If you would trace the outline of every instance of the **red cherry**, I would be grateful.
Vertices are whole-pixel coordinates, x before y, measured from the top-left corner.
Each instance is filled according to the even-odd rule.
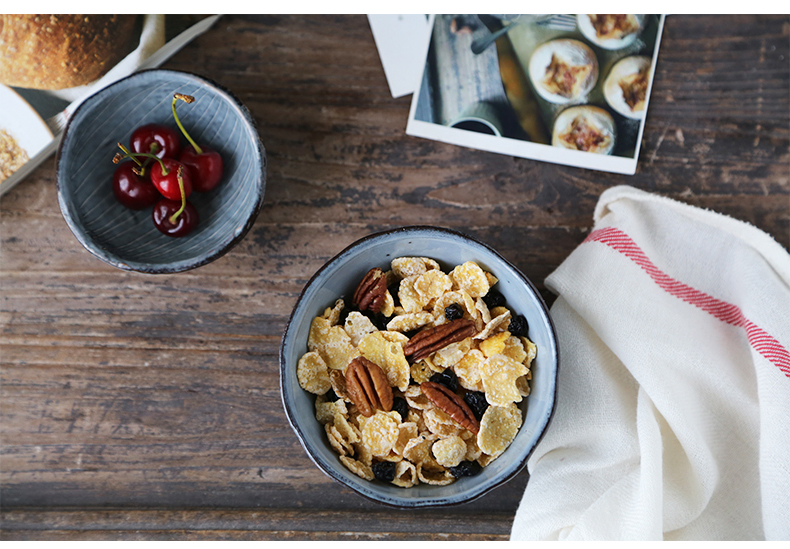
[[[124,162],[118,166],[114,173],[113,180],[113,191],[116,198],[120,203],[128,208],[135,210],[140,210],[151,206],[160,200],[160,195],[155,186],[148,180],[136,174],[133,170],[136,165],[131,162]]]
[[[166,199],[179,201],[188,197],[192,193],[193,187],[189,169],[177,161],[169,158],[164,158],[159,161],[155,161],[151,169],[151,180],[153,184],[157,189]],[[181,188],[178,181],[180,175],[183,186],[183,198]],[[166,173],[163,173],[162,163],[164,164]]]
[[[168,127],[157,124],[149,124],[137,128],[132,134],[130,143],[133,153],[151,153],[160,158],[176,158],[180,150],[180,137],[176,131]]]
[[[172,217],[183,207],[181,201],[162,199],[154,206],[152,215],[154,223],[158,230],[167,236],[176,237],[182,237],[190,233],[197,225],[199,221],[198,213],[196,209],[190,202],[186,201],[183,211],[173,221]]]
[[[194,190],[200,192],[208,192],[214,189],[221,181],[224,169],[222,158],[219,153],[204,145],[200,145],[201,153],[198,153],[191,144],[181,151],[179,161],[190,168]]]

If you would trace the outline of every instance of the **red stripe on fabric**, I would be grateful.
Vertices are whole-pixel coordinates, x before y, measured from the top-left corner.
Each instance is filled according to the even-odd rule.
[[[643,269],[659,287],[674,296],[705,311],[725,323],[744,328],[750,345],[760,354],[780,369],[786,376],[790,378],[790,352],[773,337],[758,326],[746,318],[738,306],[720,300],[672,278],[660,270],[625,232],[613,227],[593,231],[583,242],[600,242],[623,254]]]

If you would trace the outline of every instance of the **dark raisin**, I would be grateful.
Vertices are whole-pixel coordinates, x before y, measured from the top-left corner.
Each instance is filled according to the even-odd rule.
[[[481,465],[475,461],[462,461],[459,465],[454,467],[450,467],[450,473],[457,479],[466,476],[474,476],[480,473],[482,469]]]
[[[445,308],[445,318],[450,321],[462,318],[464,313],[463,308],[458,303],[454,303]]]
[[[399,291],[400,282],[398,281],[389,286],[388,290],[390,294],[393,298],[394,304],[396,306],[400,306],[398,290]]]
[[[480,420],[485,412],[489,405],[485,397],[484,393],[476,391],[469,391],[463,396],[464,400],[469,406],[476,418]]]
[[[400,397],[395,397],[393,400],[392,410],[397,411],[400,415],[403,421],[405,422],[408,414],[409,406],[407,402],[404,398]]]
[[[331,387],[327,393],[325,393],[325,396],[329,402],[334,402],[338,400],[339,398],[332,388]]]
[[[495,290],[490,290],[483,298],[483,300],[489,309],[492,309],[496,307],[503,306],[506,300],[503,295],[499,292]]]
[[[376,479],[386,482],[391,482],[395,477],[395,473],[397,464],[395,462],[383,461],[381,462],[377,462],[372,465],[372,470]]]
[[[430,381],[443,385],[455,393],[458,389],[458,380],[456,374],[450,369],[446,369],[442,372],[435,373],[430,377]]]
[[[512,334],[510,335],[527,337],[529,329],[528,323],[523,315],[518,315],[511,319],[508,329],[508,331]]]

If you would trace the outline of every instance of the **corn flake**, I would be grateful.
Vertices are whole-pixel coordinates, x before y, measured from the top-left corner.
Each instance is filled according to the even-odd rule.
[[[318,352],[307,352],[299,359],[297,367],[297,377],[300,385],[304,390],[317,395],[325,394],[331,387],[329,375],[326,364]]]
[[[316,414],[316,418],[321,424],[325,424],[334,422],[335,415],[339,413],[346,416],[348,415],[348,410],[345,402],[341,400],[337,400],[333,402],[329,402],[325,395],[321,395],[316,398],[315,404]]]
[[[402,279],[399,285],[398,295],[401,307],[408,313],[414,313],[422,311],[429,301],[419,294],[413,285],[417,278],[416,276],[414,276]]]
[[[516,386],[516,380],[528,372],[525,366],[503,355],[494,355],[487,359],[483,366],[481,375],[486,399],[489,404],[496,406],[505,406],[510,403],[522,401],[522,397]]]
[[[467,452],[467,443],[459,436],[449,436],[435,441],[432,446],[432,453],[438,463],[445,467],[455,467],[463,460]]]
[[[450,275],[458,288],[464,290],[473,298],[482,297],[486,295],[490,288],[490,284],[483,271],[478,264],[472,261],[468,261],[461,265],[457,266],[451,271]]]
[[[415,438],[419,435],[419,430],[417,424],[414,422],[404,422],[399,425],[399,435],[393,449],[395,453],[402,457],[403,451],[409,441]]]
[[[378,329],[368,317],[357,311],[353,311],[348,314],[344,324],[344,329],[348,334],[351,340],[352,345],[358,346],[360,341],[366,336],[371,333],[378,331]]]
[[[428,461],[433,460],[431,453],[431,447],[434,441],[438,439],[438,436],[434,434],[422,434],[417,437],[410,440],[404,448],[403,453],[404,458],[415,464],[419,464]]]
[[[375,477],[371,468],[370,465],[365,464],[355,459],[342,455],[338,458],[349,470],[365,480],[373,480]]]
[[[344,438],[333,424],[327,422],[324,426],[330,444],[335,451],[342,456],[346,455],[350,456],[354,456],[354,449],[350,442],[345,439]]]
[[[421,482],[430,485],[448,485],[455,481],[455,479],[449,471],[443,469],[437,470],[433,470],[424,463],[417,465],[417,476]]]
[[[400,432],[398,426],[400,422],[400,415],[396,411],[388,412],[379,411],[369,418],[362,417],[359,419],[361,426],[361,436],[363,444],[367,447],[374,456],[381,457],[388,456],[397,442]]]
[[[481,451],[490,456],[495,457],[500,455],[511,444],[522,424],[521,410],[515,404],[511,403],[504,406],[489,406],[480,421],[480,429],[477,439],[477,444]]]
[[[523,345],[527,355],[527,358],[523,361],[528,367],[536,357],[537,351],[537,347],[532,341],[527,338],[522,336],[520,339]]]
[[[431,408],[423,411],[423,418],[429,431],[437,435],[446,436],[459,435],[463,429],[453,420],[451,416],[442,410],[436,407]]]
[[[509,336],[504,342],[504,348],[499,352],[502,354],[515,361],[515,362],[524,363],[528,356],[528,354],[524,349],[521,339],[515,336]],[[504,332],[502,333],[509,334],[509,332]]]
[[[468,390],[478,391],[482,390],[482,367],[485,362],[485,358],[483,354],[480,350],[473,349],[466,354],[454,367],[454,371],[461,386]]]
[[[409,313],[392,318],[388,323],[387,326],[388,331],[408,332],[424,326],[434,321],[434,317],[430,312],[424,311],[420,311],[415,313]]]
[[[394,299],[389,291],[386,291],[385,296],[384,302],[380,311],[383,316],[388,317],[392,316],[395,310],[395,306]]]
[[[395,471],[395,477],[391,483],[403,488],[408,488],[414,486],[418,481],[416,467],[408,461],[401,461],[397,463]]]
[[[401,343],[388,341],[382,332],[375,332],[365,337],[358,346],[358,351],[364,357],[380,366],[387,376],[389,384],[403,391],[408,387],[410,370],[409,364],[405,357]]]
[[[479,343],[479,349],[487,358],[497,354],[502,354],[506,346],[506,340],[511,337],[509,332],[502,332],[497,334],[489,336],[489,337]]]
[[[415,291],[419,294],[426,304],[441,297],[446,292],[450,290],[452,286],[452,279],[440,270],[433,269],[426,272],[418,277],[414,282],[413,286]]]
[[[392,260],[391,265],[392,272],[399,278],[406,278],[411,276],[420,275],[429,270],[435,269],[440,270],[439,264],[433,259],[422,257],[400,257]]]
[[[410,373],[411,377],[416,383],[420,384],[424,382],[429,381],[434,372],[426,362],[424,359],[410,365]]]
[[[501,326],[506,329],[505,321],[509,323],[511,313],[508,309],[507,311],[493,318],[486,324],[484,329],[479,333],[475,336],[475,339],[485,339],[489,337],[495,330]]]

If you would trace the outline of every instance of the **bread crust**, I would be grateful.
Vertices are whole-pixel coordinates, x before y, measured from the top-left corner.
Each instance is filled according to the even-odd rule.
[[[131,51],[137,15],[0,15],[0,83],[18,87],[53,90],[73,87],[89,83],[101,77]]]

